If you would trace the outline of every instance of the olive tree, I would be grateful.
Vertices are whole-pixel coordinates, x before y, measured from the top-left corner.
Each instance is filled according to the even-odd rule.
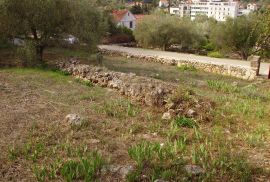
[[[182,19],[164,14],[154,14],[146,17],[140,22],[137,25],[134,34],[137,41],[141,46],[146,47],[155,47],[160,48],[165,51],[170,45],[177,44],[181,45],[183,47],[191,47],[196,45],[201,39],[200,35],[193,24],[193,22],[187,19]]]
[[[104,31],[104,23],[103,25],[100,12],[95,8],[86,0],[78,0],[76,1],[68,0],[2,0],[1,7],[0,25],[1,33],[10,38],[19,37],[33,44],[37,57],[38,64],[43,64],[43,53],[49,42],[66,35],[71,35],[75,36],[89,45],[93,47],[98,43]]]
[[[241,58],[245,60],[249,57],[248,56],[254,53],[254,49],[257,43],[258,38],[260,34],[260,30],[256,28],[257,29],[254,29],[257,23],[257,16],[252,14],[252,15],[247,16],[243,16],[233,19],[234,18],[229,18],[224,22],[218,23],[214,28],[213,26],[213,31],[211,35],[211,39],[215,44],[218,48],[226,52],[233,52],[238,53],[241,57]]]

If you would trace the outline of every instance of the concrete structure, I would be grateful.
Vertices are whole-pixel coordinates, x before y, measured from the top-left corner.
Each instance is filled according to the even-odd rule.
[[[134,30],[136,26],[136,19],[135,17],[130,11],[126,10],[114,10],[112,13],[112,15],[118,26],[123,26],[128,28],[132,30]]]
[[[235,18],[235,17],[247,14],[258,9],[257,8],[254,4],[249,4],[247,9],[240,9],[239,6],[238,2],[228,1],[212,0],[206,1],[194,0],[191,2],[184,2],[180,3],[177,7],[174,7],[170,8],[170,13],[173,14],[177,15],[181,17],[190,17],[192,21],[193,20],[199,15],[205,15],[210,18],[210,17],[214,18],[218,21],[226,21],[227,16],[228,17]]]

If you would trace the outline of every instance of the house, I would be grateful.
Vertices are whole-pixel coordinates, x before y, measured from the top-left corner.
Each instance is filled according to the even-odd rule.
[[[134,30],[136,26],[136,19],[134,15],[128,10],[114,10],[112,13],[112,15],[114,19],[118,26],[123,26],[128,28],[132,30]]]

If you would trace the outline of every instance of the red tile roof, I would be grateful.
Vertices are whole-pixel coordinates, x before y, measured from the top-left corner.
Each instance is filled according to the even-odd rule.
[[[118,22],[120,22],[121,21],[128,11],[129,10],[113,10],[112,14],[114,19]]]

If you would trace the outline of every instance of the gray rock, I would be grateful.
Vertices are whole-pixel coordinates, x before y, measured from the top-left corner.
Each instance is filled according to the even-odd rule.
[[[185,169],[187,173],[194,175],[199,175],[205,173],[205,170],[199,166],[195,165],[187,165],[183,168]]]
[[[190,117],[194,117],[196,113],[197,112],[192,109],[189,109],[187,112],[187,116]]]
[[[171,120],[172,118],[172,116],[170,112],[165,112],[162,117],[162,120]]]
[[[107,172],[114,173],[116,173],[120,175],[123,179],[126,178],[127,174],[135,169],[134,168],[134,167],[130,165],[107,165],[109,166],[105,166],[101,171],[103,174]]]
[[[75,114],[68,114],[65,118],[66,122],[67,122],[71,125],[81,125],[82,124],[82,120],[79,115]]]

